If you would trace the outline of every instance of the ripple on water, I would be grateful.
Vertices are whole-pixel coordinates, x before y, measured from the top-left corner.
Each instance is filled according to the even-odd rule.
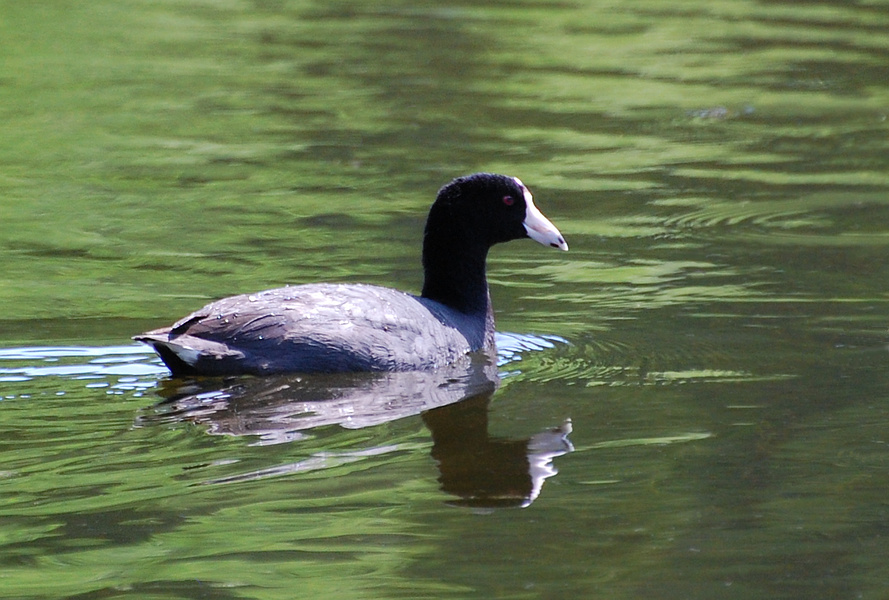
[[[121,393],[125,391],[139,391],[154,387],[158,378],[167,375],[169,371],[156,360],[154,352],[144,346],[128,345],[123,346],[88,347],[72,346],[26,347],[0,349],[0,384],[20,384],[15,386],[20,390],[23,383],[37,379],[58,377],[68,380],[83,380],[85,388],[108,388],[108,393]]]
[[[777,244],[832,246],[837,245],[885,245],[889,233],[883,225],[889,215],[889,201],[882,195],[863,192],[850,193],[835,192],[802,195],[779,199],[748,201],[728,201],[711,198],[677,198],[655,201],[654,205],[687,209],[680,214],[666,218],[662,225],[667,230],[679,231],[694,230],[698,236],[702,230],[717,229],[722,237],[727,232],[731,239]],[[875,225],[862,231],[861,221],[855,221],[854,230],[844,231],[844,224],[852,213],[866,213],[871,216],[866,220]]]
[[[634,344],[632,336],[623,332],[628,341],[612,340],[605,334],[573,340],[554,335],[537,335],[510,333],[497,333],[498,363],[502,376],[541,382],[559,381],[588,386],[619,385],[655,385],[713,381],[732,382],[780,378],[780,375],[759,375],[740,369],[724,368],[732,360],[724,350],[700,344],[659,345],[654,351],[644,343]],[[38,378],[60,378],[84,381],[84,388],[105,389],[107,393],[140,392],[153,387],[170,374],[149,348],[128,345],[104,347],[32,347],[0,349],[0,385],[22,391],[22,384]]]
[[[159,380],[169,377],[169,371],[164,367],[151,349],[141,345],[96,347],[64,346],[24,347],[0,349],[0,384],[19,384],[38,379],[60,378],[86,381],[85,387],[89,389],[130,390],[144,390],[155,386]],[[549,335],[540,336],[509,333],[498,334],[498,365],[502,368],[506,365],[520,361],[526,356],[548,350],[569,343],[561,337]],[[18,395],[22,394],[23,385],[15,385]]]
[[[509,366],[514,367],[509,375],[536,382],[543,383],[558,381],[569,385],[600,386],[637,385],[658,385],[717,382],[743,382],[785,379],[788,375],[754,373],[744,369],[727,367],[734,361],[728,352],[716,346],[704,343],[690,344],[663,344],[652,346],[643,342],[633,343],[633,335],[627,335],[629,342],[611,340],[603,335],[596,338],[585,338],[572,341],[556,338],[550,351],[527,354],[521,363]]]
[[[522,355],[532,352],[538,352],[554,348],[558,344],[568,344],[566,339],[553,335],[538,335],[511,333],[506,332],[502,333],[497,332],[496,337],[498,363],[501,367],[510,363],[522,360]]]

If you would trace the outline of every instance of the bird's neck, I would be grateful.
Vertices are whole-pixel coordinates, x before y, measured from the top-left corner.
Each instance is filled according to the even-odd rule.
[[[427,233],[424,240],[423,261],[425,277],[421,295],[464,313],[473,315],[477,314],[493,320],[486,273],[487,246],[470,242],[461,244],[444,233]]]

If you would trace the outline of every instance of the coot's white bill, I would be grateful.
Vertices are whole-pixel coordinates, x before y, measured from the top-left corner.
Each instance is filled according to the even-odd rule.
[[[528,235],[532,239],[543,245],[559,249],[564,251],[568,251],[568,245],[559,231],[540,211],[533,202],[533,198],[531,193],[519,178],[514,178],[523,191],[526,207],[526,214],[523,224]]]

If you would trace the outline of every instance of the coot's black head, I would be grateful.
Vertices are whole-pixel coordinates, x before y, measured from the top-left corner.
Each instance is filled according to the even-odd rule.
[[[569,249],[566,242],[554,225],[541,214],[534,204],[530,193],[521,181],[516,178],[486,173],[480,173],[455,179],[441,189],[430,211],[425,230],[423,250],[424,280],[422,296],[479,318],[479,324],[493,340],[493,314],[490,308],[485,264],[488,250],[496,243],[529,237],[543,244],[563,250]]]
[[[531,193],[518,178],[488,173],[479,173],[455,179],[442,187],[430,212],[426,227],[427,242],[431,238],[446,237],[450,247],[468,246],[488,248],[497,243],[529,237],[542,244],[563,250],[569,249],[566,242],[557,229],[534,205]]]

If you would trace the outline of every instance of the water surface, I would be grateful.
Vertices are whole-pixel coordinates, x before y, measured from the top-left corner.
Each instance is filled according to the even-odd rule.
[[[11,598],[639,598],[884,598],[888,590],[887,497],[889,168],[889,3],[729,1],[456,4],[281,1],[99,2],[6,3],[0,10],[4,65],[0,71],[0,305],[0,524],[0,596]],[[488,262],[501,345],[499,356],[438,380],[320,379],[177,381],[129,335],[170,322],[211,299],[291,283],[357,280],[418,291],[423,219],[437,188],[456,175],[483,170],[520,176],[572,246],[566,255],[520,241],[494,249]]]

